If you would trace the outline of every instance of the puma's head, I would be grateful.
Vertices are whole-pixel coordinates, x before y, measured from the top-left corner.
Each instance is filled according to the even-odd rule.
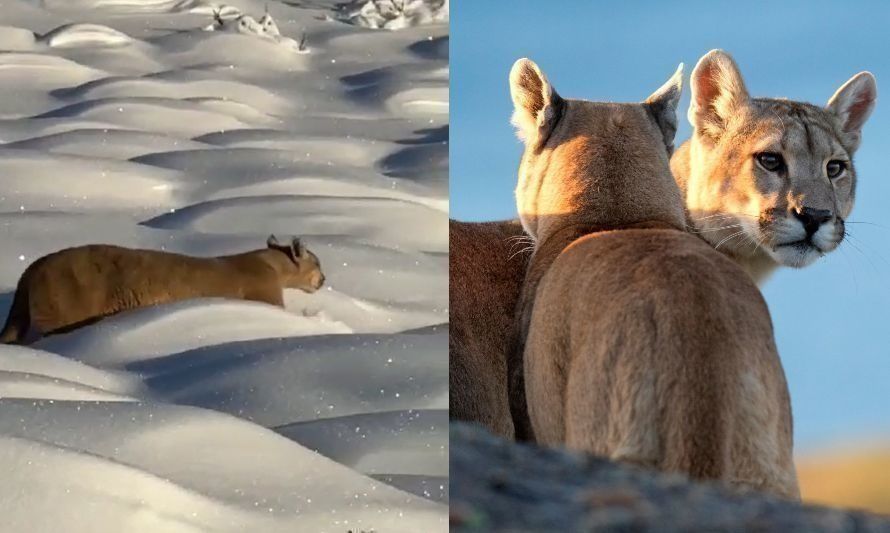
[[[676,109],[681,93],[682,65],[666,83],[642,103],[602,103],[561,98],[535,63],[527,59],[519,59],[514,65],[510,74],[511,95],[515,108],[512,120],[526,146],[520,167],[516,197],[519,214],[523,227],[536,241],[541,241],[566,224],[579,223],[607,227],[618,227],[639,222],[660,221],[682,228],[684,221],[681,195],[670,173],[669,160],[677,125]]]
[[[316,291],[324,284],[325,278],[320,266],[320,262],[317,256],[306,248],[299,239],[295,237],[289,244],[281,244],[273,234],[267,239],[267,248],[281,253],[287,256],[287,261],[282,262],[285,266],[279,271],[283,287],[299,289],[311,293]]]
[[[824,107],[786,100],[750,97],[734,60],[724,52],[716,50],[704,55],[691,75],[692,101],[688,116],[694,130],[689,149],[689,176],[685,178],[686,204],[693,223],[704,238],[720,250],[738,257],[752,256],[762,250],[777,264],[801,268],[836,248],[845,236],[844,221],[853,207],[856,176],[852,159],[861,139],[861,129],[872,111],[876,98],[876,83],[872,74],[865,72],[857,74],[839,88]]]

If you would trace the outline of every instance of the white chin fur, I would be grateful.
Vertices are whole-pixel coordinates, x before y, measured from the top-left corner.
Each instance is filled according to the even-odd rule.
[[[794,268],[802,268],[810,265],[823,255],[820,251],[811,246],[799,246],[793,245],[791,246],[783,246],[772,249],[768,248],[766,249],[770,256],[780,264],[786,266]]]
[[[821,226],[813,236],[812,241],[816,246],[796,245],[777,246],[773,244],[764,248],[767,252],[777,263],[794,268],[802,268],[810,265],[823,255],[836,249],[838,245],[836,226],[834,222],[829,222]],[[790,218],[774,225],[773,230],[776,234],[772,243],[786,243],[804,239],[806,235],[803,225],[799,222]]]

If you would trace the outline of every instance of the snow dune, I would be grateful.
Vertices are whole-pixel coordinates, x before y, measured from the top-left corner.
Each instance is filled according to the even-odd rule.
[[[9,0],[0,27],[0,279],[0,316],[6,316],[19,275],[37,257],[65,247],[101,242],[205,256],[229,254],[263,246],[269,233],[300,236],[320,259],[328,283],[315,294],[286,290],[285,309],[249,302],[202,299],[131,311],[26,347],[0,345],[0,456],[7,473],[0,497],[2,531],[140,532],[269,531],[358,532],[445,531],[447,527],[447,209],[448,65],[447,2],[411,0],[402,13],[373,14],[368,6],[327,0],[267,3],[245,0],[229,7],[200,0]]]
[[[28,531],[57,530],[62,512],[66,531],[95,531],[116,521],[115,531],[242,531],[257,528],[266,531],[332,531],[353,527],[384,530],[425,531],[440,529],[440,506],[359,474],[263,427],[211,411],[160,404],[112,402],[1,400],[0,453],[9,467],[6,482],[20,493],[39,490],[40,498],[0,498],[5,523]],[[74,502],[98,507],[105,516],[73,511],[68,507]]]

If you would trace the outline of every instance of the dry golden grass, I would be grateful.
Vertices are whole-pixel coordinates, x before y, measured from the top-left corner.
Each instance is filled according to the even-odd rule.
[[[797,465],[802,495],[805,502],[865,510],[890,515],[890,443],[884,445],[854,450],[823,453],[798,458]]]

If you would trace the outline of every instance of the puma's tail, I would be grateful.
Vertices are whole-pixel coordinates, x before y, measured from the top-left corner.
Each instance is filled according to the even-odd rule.
[[[20,282],[17,288],[3,329],[0,333],[0,343],[11,344],[22,344],[28,331],[30,323],[29,301],[26,283]]]

